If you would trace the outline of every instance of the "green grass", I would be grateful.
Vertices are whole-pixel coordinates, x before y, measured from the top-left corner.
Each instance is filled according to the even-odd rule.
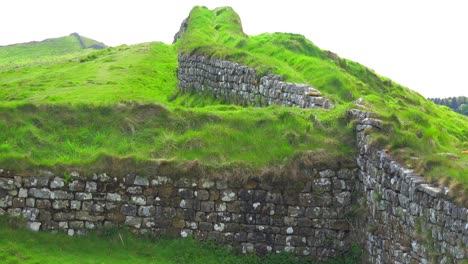
[[[179,161],[196,160],[205,166],[221,170],[231,167],[243,167],[253,172],[266,167],[283,167],[301,153],[312,150],[319,160],[339,161],[354,154],[354,140],[352,122],[344,119],[346,108],[355,108],[354,99],[363,98],[364,110],[374,112],[386,122],[375,143],[380,148],[384,148],[401,162],[431,180],[453,185],[453,189],[465,195],[468,187],[468,118],[428,101],[418,94],[375,73],[362,65],[336,56],[319,48],[301,35],[284,33],[262,34],[254,37],[243,34],[239,16],[230,8],[209,9],[196,6],[191,12],[187,31],[175,45],[154,42],[96,50],[55,49],[54,41],[65,42],[69,37],[41,42],[41,48],[25,49],[14,46],[16,51],[0,58],[0,161],[0,166],[22,172],[41,167],[54,169],[99,168],[104,170],[111,158],[133,160],[135,164],[164,160]],[[237,61],[256,68],[259,75],[270,72],[283,75],[287,81],[304,82],[314,86],[334,102],[335,109],[329,110],[270,107],[261,109],[228,105],[207,95],[178,94],[176,84],[177,52],[200,54]],[[16,63],[23,63],[23,67],[10,67]]]
[[[238,255],[224,247],[219,247],[212,243],[196,241],[192,239],[160,239],[136,237],[125,230],[116,228],[100,229],[85,236],[77,237],[70,237],[62,233],[36,233],[23,229],[18,223],[18,219],[0,217],[0,262],[6,264],[19,263],[23,264],[50,263],[56,264],[63,263],[78,263],[82,264],[89,263],[156,263],[160,264],[179,263],[220,263],[259,264],[264,263],[275,264],[312,263],[311,261],[299,260],[290,255],[283,254],[258,257],[251,255]],[[358,263],[360,251],[356,250],[353,255],[331,261],[327,263]]]
[[[11,69],[16,69],[24,66],[48,64],[61,61],[65,59],[71,59],[93,51],[92,49],[84,50],[75,36],[70,35],[65,37],[47,39],[43,41],[17,44],[6,46],[0,46],[0,70]],[[83,38],[86,44],[91,45],[100,43],[88,38]]]
[[[434,182],[442,181],[446,184],[463,184],[465,191],[460,192],[466,194],[468,189],[468,130],[468,118],[451,111],[447,108],[438,106],[427,100],[417,93],[390,80],[355,62],[340,58],[332,53],[320,49],[301,35],[285,33],[271,33],[252,36],[243,34],[239,16],[230,8],[226,7],[210,10],[204,7],[195,7],[191,12],[186,33],[176,44],[180,52],[188,54],[203,54],[209,57],[233,60],[256,68],[259,75],[271,72],[285,76],[287,81],[305,82],[319,89],[326,97],[331,98],[336,105],[357,106],[349,105],[356,99],[363,98],[366,106],[365,110],[375,112],[378,116],[386,121],[386,130],[380,134],[380,147],[385,148],[401,162]]]

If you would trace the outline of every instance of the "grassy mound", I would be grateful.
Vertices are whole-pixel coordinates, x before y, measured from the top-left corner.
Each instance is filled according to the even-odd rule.
[[[224,7],[211,10],[204,7],[195,7],[190,14],[186,31],[176,44],[180,53],[189,54],[203,54],[209,57],[232,60],[254,67],[260,75],[271,72],[282,75],[289,81],[307,83],[317,88],[327,97],[332,99],[336,105],[358,107],[351,103],[360,98],[360,105],[363,110],[374,112],[385,121],[385,128],[375,139],[375,146],[386,149],[400,161],[433,181],[441,181],[446,185],[453,179],[468,188],[468,118],[436,105],[415,92],[392,81],[355,62],[343,59],[329,51],[322,50],[300,35],[284,33],[263,34],[256,36],[248,36],[243,33],[239,17],[230,7]]]

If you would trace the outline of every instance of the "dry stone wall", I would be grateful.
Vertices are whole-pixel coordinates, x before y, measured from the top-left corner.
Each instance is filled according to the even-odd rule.
[[[349,114],[358,118],[360,122],[357,126],[357,142],[359,149],[357,163],[359,168],[357,185],[361,206],[365,206],[367,213],[361,220],[358,233],[365,239],[363,245],[366,252],[366,262],[373,263],[457,263],[468,259],[468,209],[454,204],[448,196],[448,188],[439,188],[426,183],[422,177],[418,176],[395,161],[383,151],[374,149],[369,145],[372,136],[370,131],[381,129],[381,121],[371,117],[370,113],[352,110]]]
[[[188,178],[178,179],[155,175],[147,177],[131,175],[121,178],[100,174],[87,178],[74,174],[65,177],[49,174],[32,177],[19,177],[0,170],[0,213],[24,217],[31,230],[60,230],[70,235],[84,233],[89,229],[105,226],[124,225],[139,233],[159,234],[167,233],[182,237],[192,236],[200,240],[213,240],[233,247],[244,253],[254,252],[260,254],[285,251],[318,259],[323,259],[347,253],[353,243],[360,243],[364,251],[364,263],[461,263],[468,258],[468,209],[454,204],[447,194],[449,190],[427,184],[423,179],[396,162],[385,152],[373,148],[370,143],[373,130],[381,129],[381,121],[372,117],[370,113],[350,109],[348,115],[358,118],[357,133],[357,169],[330,169],[302,168],[299,179],[293,181],[281,180],[273,181],[265,177],[255,177],[246,182]]]
[[[244,253],[256,252],[260,254],[285,251],[321,259],[343,254],[349,249],[351,244],[350,227],[344,216],[351,208],[356,170],[345,169],[337,170],[316,170],[312,168],[305,170],[305,179],[292,182],[274,182],[262,180],[250,180],[246,182],[228,182],[221,180],[187,179],[174,180],[163,176],[144,177],[129,175],[123,179],[104,174],[95,175],[91,178],[83,178],[76,174],[67,180],[62,177],[51,175],[34,177],[4,176],[0,178],[0,214],[7,213],[11,215],[24,217],[32,230],[58,230],[71,235],[85,233],[85,230],[104,226],[125,225],[137,232],[158,235],[164,233],[174,234],[181,237],[192,236],[200,240],[214,240],[220,243],[230,245]]]
[[[257,79],[257,77],[255,69],[225,60],[210,59],[200,55],[200,56],[179,55],[178,62],[178,86],[181,91],[185,92],[194,91],[200,93],[207,93],[217,98],[221,98],[228,102],[242,105],[265,106],[274,104],[284,106],[290,106],[304,108],[331,108],[332,104],[329,100],[323,97],[319,91],[306,84],[284,82],[281,76],[271,74]]]

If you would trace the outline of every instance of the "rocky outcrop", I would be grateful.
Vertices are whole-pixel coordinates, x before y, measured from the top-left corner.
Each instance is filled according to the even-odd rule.
[[[179,31],[174,35],[174,39],[172,43],[174,44],[175,43],[181,38],[182,38],[184,34],[188,27],[188,19],[190,18],[185,18],[181,24]]]
[[[198,93],[205,93],[224,100],[229,103],[233,103],[241,105],[266,106],[274,104],[282,106],[287,106],[305,108],[323,108],[327,109],[332,107],[330,100],[326,99],[318,90],[306,84],[284,82],[281,76],[271,74],[263,77],[258,77],[255,69],[250,67],[224,60],[210,59],[203,56],[199,56],[179,55],[178,74],[178,86],[181,91],[186,92],[194,91]]]

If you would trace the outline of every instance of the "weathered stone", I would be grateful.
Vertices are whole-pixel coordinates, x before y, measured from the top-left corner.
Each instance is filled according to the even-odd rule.
[[[91,211],[91,210],[93,203],[92,201],[82,201],[81,204],[82,204],[81,209],[82,211],[86,211],[87,212]]]
[[[109,201],[119,202],[123,200],[122,199],[121,195],[114,193],[107,193],[106,196],[106,200]]]
[[[126,191],[128,194],[132,194],[134,195],[139,194],[143,194],[143,190],[142,187],[138,186],[130,186],[132,187],[128,187]]]
[[[101,202],[96,202],[98,203],[93,203],[93,205],[91,207],[91,212],[97,213],[101,213],[105,211],[105,204]]]
[[[233,201],[237,199],[237,197],[236,193],[231,190],[224,190],[222,191],[221,192],[221,200],[226,202]]]
[[[104,216],[100,215],[96,215],[89,212],[81,211],[77,211],[76,214],[76,218],[77,220],[90,221],[94,222],[99,221],[100,221],[104,220]]]
[[[133,184],[135,185],[142,186],[149,186],[149,182],[148,178],[140,176],[137,175],[134,180]]]
[[[65,209],[69,207],[69,201],[67,200],[54,200],[52,203],[52,207],[57,210],[61,209]]]
[[[50,181],[50,188],[53,189],[61,188],[65,185],[64,182],[63,178],[55,177],[54,179]]]
[[[204,201],[209,200],[209,192],[205,190],[198,190],[194,192],[194,196],[201,201]]]
[[[50,192],[50,199],[55,200],[60,200],[73,199],[73,194],[70,194],[65,191],[57,190]]]
[[[53,219],[56,221],[66,221],[71,220],[75,218],[75,213],[59,212],[58,212],[53,215]],[[41,215],[43,214],[41,211]]]
[[[142,223],[142,218],[138,217],[131,216],[127,216],[125,222],[125,224],[131,227],[140,228]]]
[[[81,208],[81,202],[76,200],[71,200],[70,203],[70,209],[73,210],[80,210]]]
[[[138,209],[138,215],[141,216],[145,217],[154,216],[156,212],[156,210],[154,206],[140,206]]]
[[[18,197],[20,198],[24,198],[28,197],[28,190],[24,188],[20,188],[18,192]]]
[[[23,198],[13,198],[12,203],[12,207],[15,208],[23,208],[25,205],[25,199]]]
[[[214,212],[215,210],[215,205],[213,201],[208,201],[204,202],[201,202],[200,207],[201,205],[201,211],[204,212]]]
[[[140,196],[132,196],[130,197],[130,201],[132,204],[139,205],[146,205],[146,197],[144,196],[138,195]]]
[[[43,188],[42,189],[30,188],[28,194],[29,196],[35,198],[39,198],[46,199],[50,198],[50,193],[51,193],[49,189]]]
[[[188,189],[181,188],[179,189],[178,190],[178,195],[183,199],[190,199],[194,197],[194,195],[193,191]]]
[[[33,198],[26,198],[25,201],[25,206],[28,207],[34,207],[36,206],[35,199]]]
[[[74,180],[69,183],[69,190],[72,191],[79,192],[83,192],[85,189],[85,183],[81,182],[83,181],[76,180]]]
[[[75,199],[80,201],[91,200],[93,196],[92,193],[83,193],[77,192],[79,193],[75,193]]]
[[[83,229],[84,227],[84,222],[82,221],[70,221],[69,223],[69,227],[75,229]]]
[[[133,205],[127,205],[127,204],[122,206],[121,211],[122,214],[128,216],[136,216],[137,212],[137,206]]]
[[[85,187],[85,192],[90,193],[96,193],[97,191],[97,183],[93,181],[87,181]]]
[[[27,222],[27,228],[31,230],[32,231],[36,231],[36,232],[40,230],[41,224],[40,222]]]
[[[46,177],[39,177],[37,180],[36,186],[41,187],[48,187],[49,185],[49,177],[45,176]]]

